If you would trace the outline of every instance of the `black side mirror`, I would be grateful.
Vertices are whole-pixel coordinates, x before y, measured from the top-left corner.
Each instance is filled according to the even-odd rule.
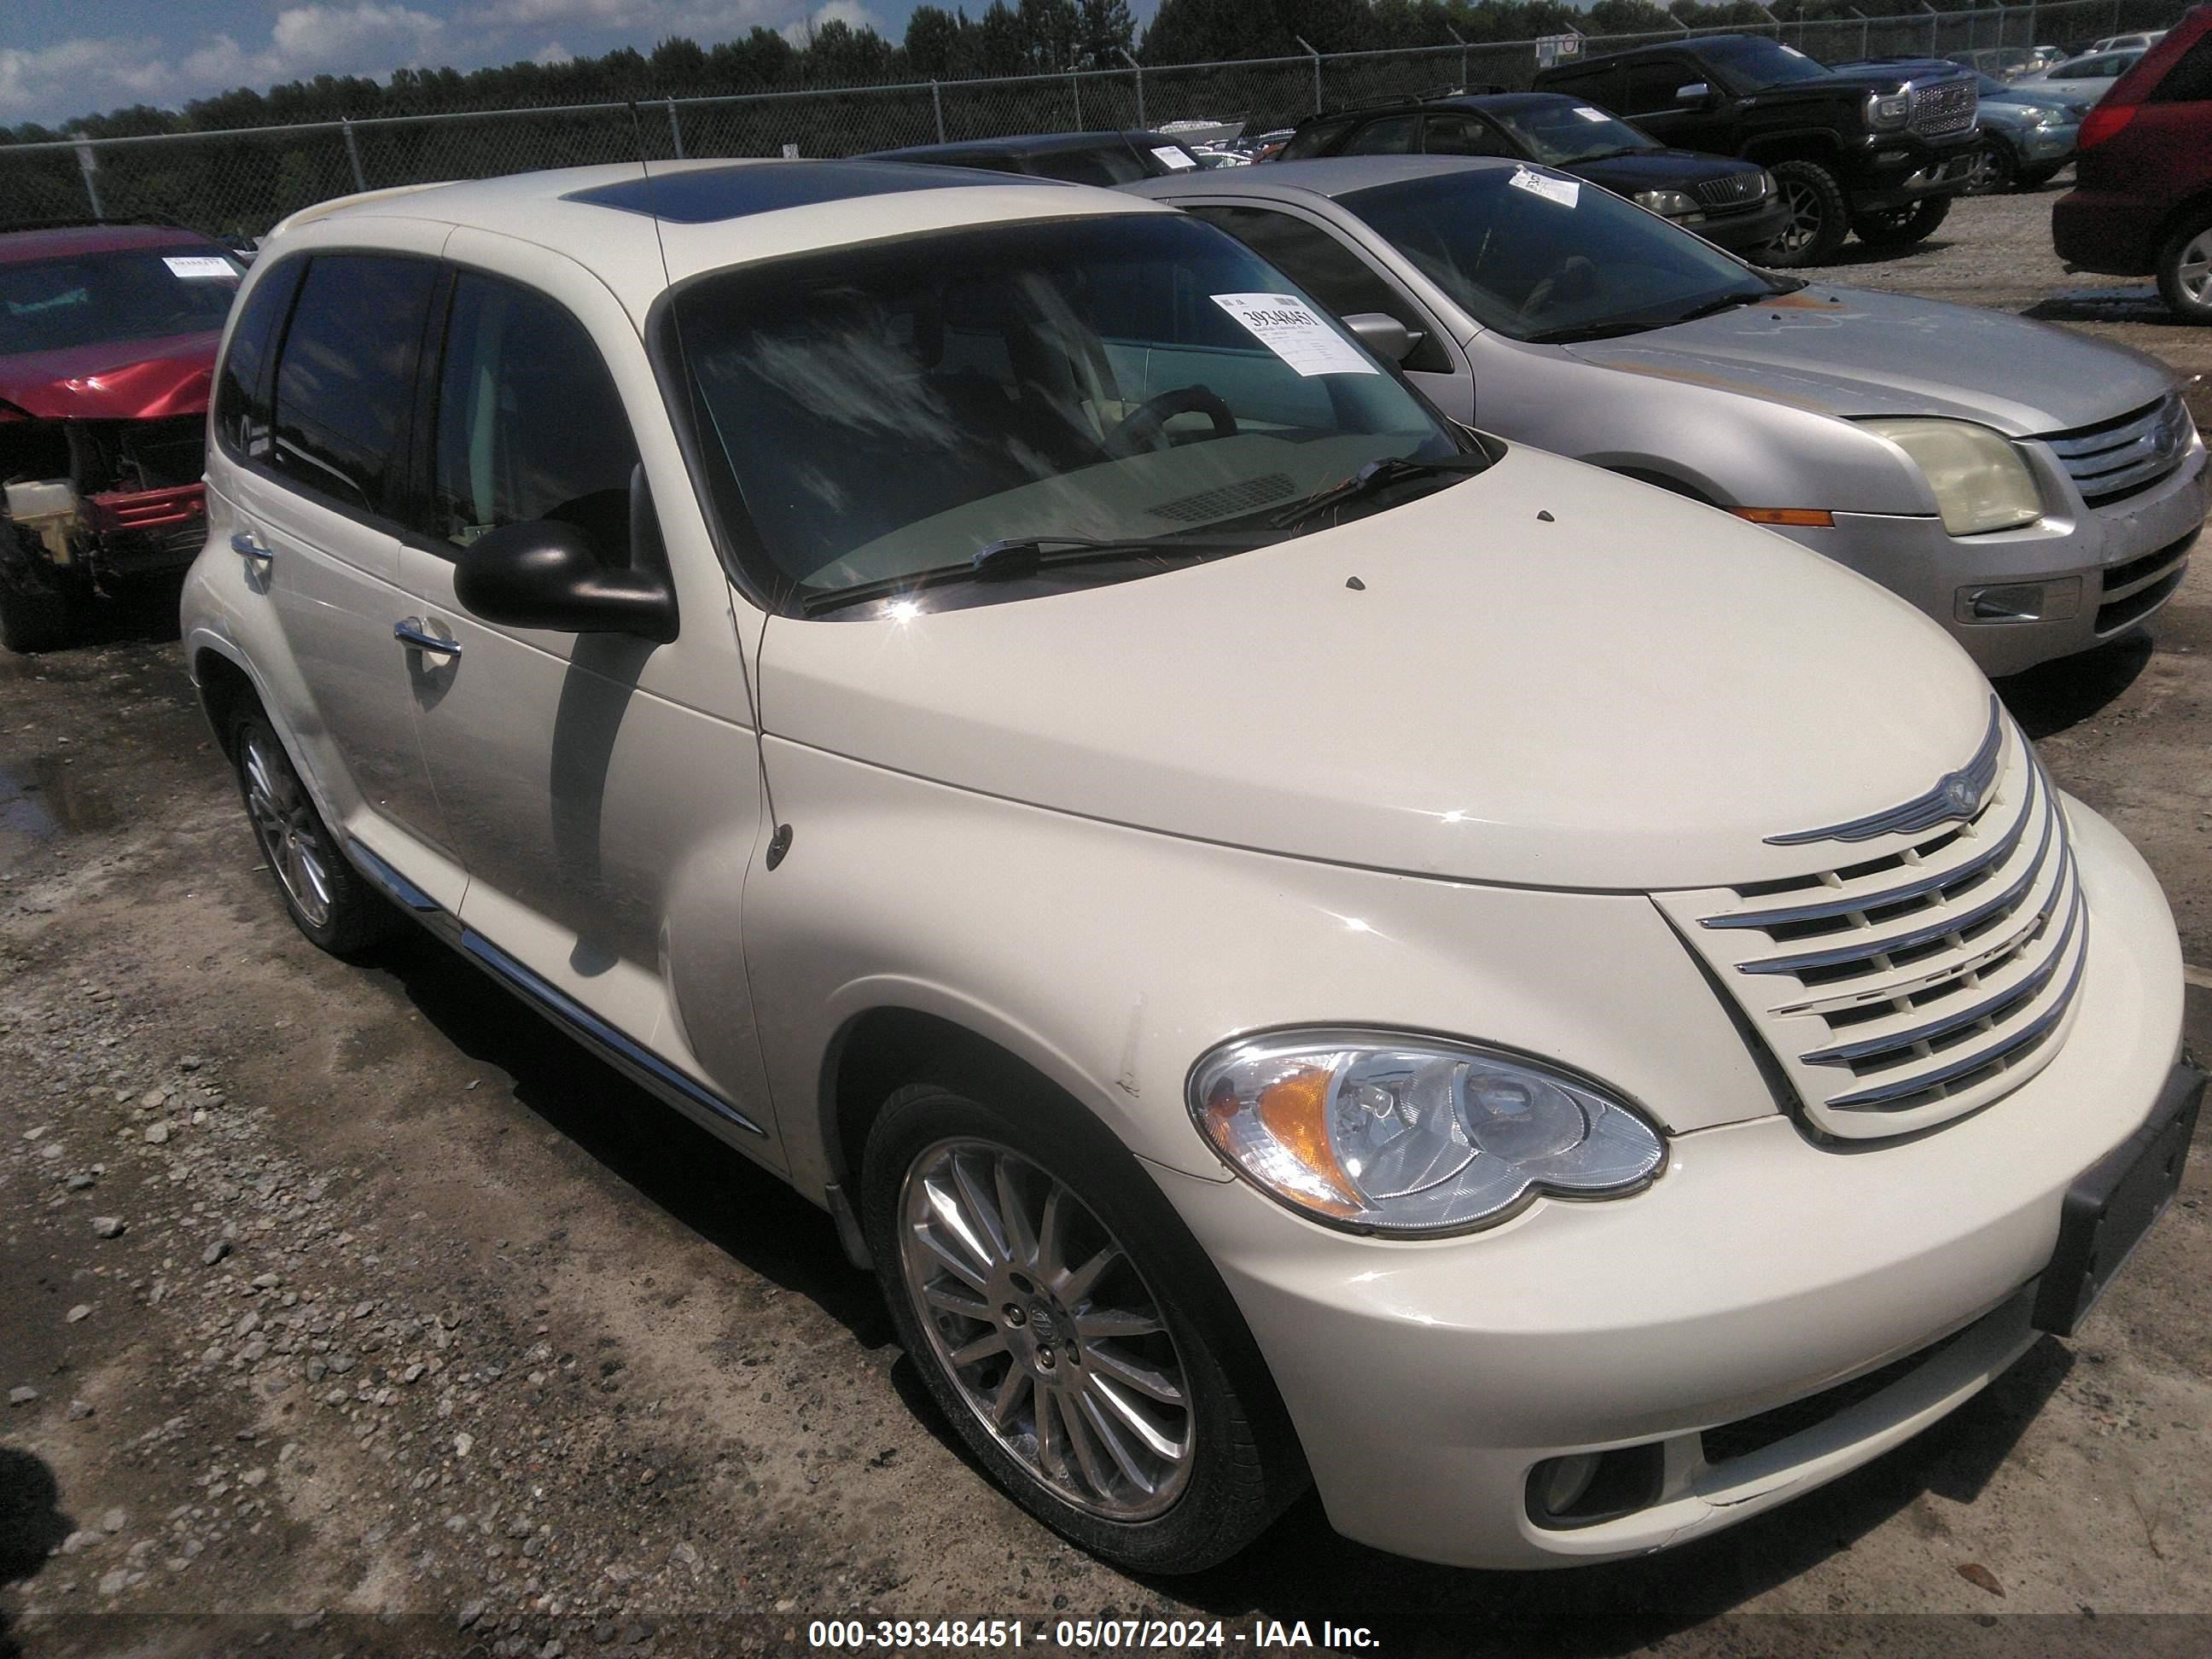
[[[1381,312],[1349,314],[1341,319],[1346,327],[1370,350],[1393,362],[1402,364],[1425,337],[1421,331],[1412,330],[1398,319]]]
[[[454,575],[455,597],[474,615],[491,623],[572,633],[620,633],[665,643],[678,637],[678,617],[674,590],[663,561],[651,556],[659,548],[658,529],[640,467],[633,474],[630,494],[633,564],[629,569],[605,564],[587,532],[574,525],[544,520],[514,523],[489,531],[459,552]]]

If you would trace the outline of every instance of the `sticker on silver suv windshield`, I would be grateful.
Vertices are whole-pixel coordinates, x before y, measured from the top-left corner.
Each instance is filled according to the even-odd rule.
[[[1261,292],[1210,295],[1218,305],[1288,366],[1304,377],[1336,374],[1377,374],[1378,368],[1305,302],[1292,295]]]
[[[165,256],[162,262],[176,277],[182,278],[232,277],[236,275],[235,268],[226,259],[218,256]]]
[[[1193,170],[1198,164],[1181,149],[1174,146],[1152,147],[1152,155],[1172,171]]]
[[[1578,205],[1579,183],[1574,180],[1553,177],[1531,172],[1525,168],[1516,168],[1508,181],[1511,185],[1571,209]]]

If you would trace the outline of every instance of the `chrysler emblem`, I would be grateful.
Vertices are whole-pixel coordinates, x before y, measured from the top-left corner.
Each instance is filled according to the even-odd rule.
[[[1945,779],[1942,787],[1944,799],[1962,817],[1970,817],[1980,804],[1981,788],[1974,780],[1962,774],[1954,773]]]
[[[2157,428],[2151,439],[2152,447],[2158,458],[2163,460],[2172,458],[2180,447],[2179,431],[2176,423],[2168,419]]]
[[[1915,834],[1948,821],[1970,819],[1979,808],[1997,778],[2004,732],[1999,701],[1992,695],[1984,738],[1976,754],[1962,768],[1942,775],[1923,794],[1867,817],[1824,827],[1765,837],[1770,846],[1801,845],[1824,840],[1860,842],[1893,834]]]

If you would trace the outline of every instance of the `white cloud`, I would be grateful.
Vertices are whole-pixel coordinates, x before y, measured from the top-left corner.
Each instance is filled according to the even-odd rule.
[[[557,40],[550,40],[531,57],[531,61],[542,66],[551,66],[567,64],[574,60],[574,54]]]
[[[872,27],[884,33],[883,20],[858,0],[828,0],[816,10],[785,25],[781,32],[793,46],[805,47],[823,25],[834,21],[844,22],[855,32]]]
[[[33,51],[0,48],[0,119],[63,118],[121,103],[149,100],[172,105],[242,85],[259,87],[323,72],[385,75],[396,67],[430,62],[445,29],[441,19],[403,4],[361,0],[356,4],[293,6],[277,13],[265,42],[248,46],[230,34],[217,34],[178,59],[163,42],[147,35],[114,40],[75,39]]]

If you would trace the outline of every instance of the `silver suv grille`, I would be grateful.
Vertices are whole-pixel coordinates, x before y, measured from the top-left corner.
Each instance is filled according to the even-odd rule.
[[[1794,1083],[1813,1126],[1834,1137],[1867,1139],[1909,1132],[1972,1111],[2017,1087],[2050,1060],[2063,1039],[2086,958],[2089,915],[2075,868],[2063,812],[2041,763],[1992,703],[1998,750],[1994,784],[1973,817],[1938,830],[1887,837],[1893,851],[1784,882],[1658,896],[1657,902],[1750,1018]]]
[[[2189,451],[2190,423],[2179,394],[2172,392],[2157,402],[2110,421],[2044,438],[2093,507],[2136,494],[2171,473]]]
[[[1747,172],[1705,180],[1694,185],[1692,193],[1700,204],[1708,209],[1723,210],[1747,206],[1764,199],[1767,194],[1765,176],[1762,173]]]
[[[1912,89],[1909,130],[1920,137],[1937,137],[1963,131],[1973,126],[1978,117],[1978,94],[1975,82],[1962,79]]]

